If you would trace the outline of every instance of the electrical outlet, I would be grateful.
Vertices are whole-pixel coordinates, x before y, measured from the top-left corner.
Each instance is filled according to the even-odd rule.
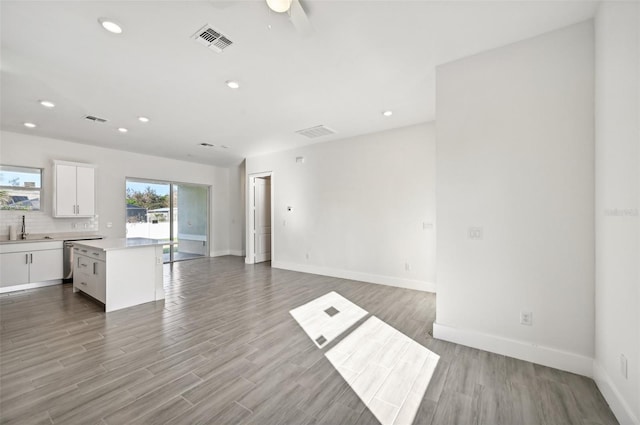
[[[483,238],[483,228],[481,227],[469,227],[468,232],[468,237],[469,239],[478,240],[482,240]]]
[[[627,370],[627,358],[623,355],[625,354],[621,354],[620,357],[620,371],[622,376],[626,379],[628,379]]]
[[[532,326],[532,312],[521,312],[520,315],[520,324],[530,326]]]
[[[406,262],[405,265],[405,271],[409,272],[410,270],[411,272],[411,267],[410,263]]]
[[[425,222],[423,222],[423,230],[429,230],[433,229],[433,223]]]
[[[112,222],[107,222],[106,225],[107,228],[112,228],[113,225]]]

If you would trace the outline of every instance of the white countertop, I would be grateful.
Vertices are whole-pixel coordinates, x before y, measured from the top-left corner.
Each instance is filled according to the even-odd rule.
[[[154,246],[171,245],[175,244],[175,242],[164,240],[141,238],[109,238],[109,239],[81,241],[76,243],[75,245],[98,249],[105,251]]]

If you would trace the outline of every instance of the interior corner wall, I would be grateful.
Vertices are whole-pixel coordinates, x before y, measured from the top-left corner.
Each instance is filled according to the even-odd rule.
[[[636,2],[601,2],[595,20],[596,47],[595,52],[596,139],[596,287],[595,298],[596,314],[594,378],[621,424],[640,424],[640,222],[640,180],[640,4]],[[627,359],[627,378],[621,373],[621,355]]]
[[[78,231],[93,231],[111,238],[123,238],[126,233],[125,179],[131,177],[207,185],[211,186],[210,212],[211,216],[209,233],[211,255],[219,251],[229,252],[229,170],[224,168],[159,157],[103,148],[60,140],[4,131],[0,133],[0,151],[2,164],[43,168],[43,210],[25,212],[29,233],[68,233]],[[97,217],[93,219],[81,218],[52,218],[53,188],[53,160],[62,160],[94,164],[98,165],[96,186],[97,200]],[[6,234],[8,225],[20,215],[13,211],[0,211],[0,231]]]
[[[427,291],[435,291],[435,139],[433,122],[346,139],[310,145],[297,149],[246,159],[246,175],[272,171],[273,244],[272,263],[274,267]],[[297,162],[296,157],[303,157],[305,162]]]
[[[244,213],[245,209],[245,162],[243,161],[239,166],[229,168],[229,185],[230,207],[229,239],[230,255],[245,256],[245,249],[244,245],[245,237]]]
[[[437,318],[434,327],[435,337],[590,376],[594,351],[594,88],[593,22],[589,21],[440,66],[437,70],[437,234]],[[521,312],[532,312],[532,326],[521,324]]]

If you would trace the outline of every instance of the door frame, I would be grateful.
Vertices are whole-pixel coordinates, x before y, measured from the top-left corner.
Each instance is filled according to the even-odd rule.
[[[271,170],[265,172],[253,173],[249,174],[247,179],[246,228],[246,240],[247,252],[245,259],[245,264],[255,264],[255,210],[253,201],[255,198],[255,186],[254,179],[259,178],[270,177],[270,190],[271,228],[271,259],[272,265],[275,260],[275,252],[274,248],[275,244],[274,225],[275,216],[274,215],[274,174]]]

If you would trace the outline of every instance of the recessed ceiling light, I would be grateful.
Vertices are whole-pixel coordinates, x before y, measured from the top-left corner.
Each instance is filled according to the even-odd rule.
[[[227,82],[226,80],[226,85],[231,88],[234,89],[238,89],[240,86],[238,82],[237,81],[229,80]]]
[[[36,126],[36,124],[29,122],[25,122],[24,125],[25,127],[30,128],[35,128]]]
[[[138,119],[140,122],[147,123],[150,121],[148,117],[141,116],[139,117],[138,118]]]
[[[118,128],[118,131],[122,133],[127,133],[128,131],[128,129],[126,128],[120,127],[122,128]]]
[[[40,100],[39,103],[43,106],[47,108],[51,108],[55,107],[55,104],[53,102],[46,100]]]
[[[281,13],[285,12],[289,10],[291,6],[291,0],[267,0],[267,4],[269,8],[275,12],[280,13]]]
[[[383,112],[383,115],[386,117],[392,116],[393,114],[393,112],[391,110],[387,110]]]
[[[104,29],[110,32],[115,34],[119,34],[123,32],[123,31],[120,25],[109,19],[105,18],[99,18],[98,21]]]

